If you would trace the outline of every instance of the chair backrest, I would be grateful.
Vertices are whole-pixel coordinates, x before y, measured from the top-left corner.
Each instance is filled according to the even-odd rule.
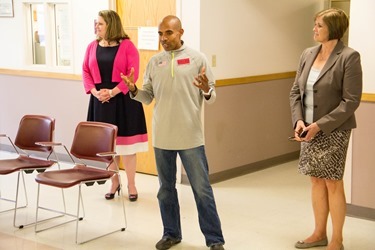
[[[97,161],[109,163],[112,159],[112,157],[100,157],[96,155],[97,153],[110,152],[115,152],[115,145],[117,134],[117,126],[111,124],[99,122],[80,122],[77,126],[70,151],[72,155],[80,159],[92,160]]]
[[[15,140],[15,145],[19,148],[23,150],[28,150],[45,152],[49,152],[53,149],[50,147],[41,146],[34,144],[37,142],[52,142],[54,133],[55,125],[55,119],[47,116],[39,115],[25,115],[21,120],[19,126],[17,134]]]

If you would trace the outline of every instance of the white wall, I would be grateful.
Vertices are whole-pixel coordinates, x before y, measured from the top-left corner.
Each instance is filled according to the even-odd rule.
[[[217,79],[265,74],[296,70],[299,55],[304,48],[313,44],[312,36],[313,14],[323,8],[326,1],[320,0],[301,1],[297,0],[235,0],[231,1],[223,0],[179,0],[177,6],[177,15],[181,17],[185,31],[184,39],[188,45],[201,50],[211,59],[212,54],[217,55],[217,67],[213,68]],[[57,118],[60,128],[56,138],[69,142],[73,129],[78,121],[85,120],[87,109],[87,96],[83,92],[82,82],[78,81],[51,80],[34,78],[12,77],[0,75],[0,131],[15,135],[16,125],[24,113],[48,113]],[[374,0],[352,0],[350,45],[361,52],[365,79],[366,91],[374,93],[375,74],[371,70],[373,56],[375,47],[370,44],[375,35],[370,32],[361,33],[364,28],[369,27],[374,23],[374,17],[370,13],[374,6]],[[98,0],[90,0],[90,4],[81,0],[71,0],[74,46],[74,74],[80,74],[82,60],[87,44],[95,37],[93,33],[93,21],[97,16],[97,12],[102,9],[108,8],[108,1]],[[24,51],[23,46],[23,34],[24,20],[22,14],[22,0],[14,0],[15,18],[0,18],[0,28],[7,39],[0,39],[0,68],[13,68],[24,69],[23,60]]]
[[[363,92],[368,93],[375,93],[375,73],[374,69],[375,57],[375,48],[374,44],[375,34],[373,31],[375,24],[375,17],[374,13],[375,7],[375,0],[351,0],[350,11],[350,23],[349,42],[349,46],[353,48],[358,51],[361,55],[361,59],[363,72],[363,84],[364,82]]]
[[[3,35],[3,39],[0,39],[0,53],[1,57],[0,62],[0,68],[34,70],[49,71],[60,72],[57,70],[52,70],[40,65],[27,65],[25,58],[25,56],[29,47],[26,42],[27,32],[27,23],[24,5],[25,2],[34,2],[36,1],[20,0],[13,0],[14,4],[14,17],[10,18],[0,18],[0,28]],[[64,72],[75,74],[81,74],[81,67],[86,47],[91,40],[95,39],[94,28],[94,19],[96,19],[98,11],[100,10],[109,8],[109,2],[102,0],[92,0],[88,1],[76,0],[49,0],[48,2],[66,2],[70,3],[72,15],[71,16],[71,20],[73,32],[73,66],[68,70],[61,70]],[[43,3],[47,0],[41,0],[36,3]]]
[[[48,115],[56,119],[55,141],[60,142],[70,148],[75,128],[78,123],[86,120],[88,105],[88,96],[84,92],[81,81],[74,81],[54,79],[16,76],[4,75],[0,75],[0,111],[0,133],[6,134],[12,138],[15,138],[20,120],[25,114],[37,114]],[[0,144],[10,144],[5,140],[1,140]]]
[[[176,14],[181,20],[184,30],[184,34],[182,38],[187,45],[195,49],[200,50],[201,39],[201,27],[200,29],[201,24],[200,15],[201,9],[200,4],[201,0],[180,0],[176,2]]]
[[[88,44],[90,42],[96,38],[95,33],[94,24],[94,20],[98,18],[98,13],[100,10],[109,9],[109,1],[101,0],[92,0],[88,1],[78,0],[71,0],[72,12],[73,33],[74,65],[74,74],[81,74],[82,68],[82,64],[85,51]]]
[[[188,45],[197,49],[201,49],[206,55],[217,54],[218,62],[218,67],[214,68],[217,79],[232,77],[237,77],[295,70],[299,55],[303,48],[311,44],[312,21],[305,21],[322,6],[323,0],[302,1],[298,0],[282,0],[278,1],[264,0],[235,0],[231,1],[221,0],[177,0],[177,14],[182,20],[185,33],[183,38]],[[84,94],[82,83],[78,81],[72,81],[26,77],[0,75],[0,110],[0,131],[15,136],[19,119],[26,113],[38,113],[49,114],[57,119],[56,140],[61,141],[69,147],[73,130],[78,122],[86,119],[88,96]],[[109,1],[97,0],[84,1],[80,0],[70,0],[72,13],[71,20],[73,25],[74,55],[73,74],[81,74],[81,65],[87,44],[94,39],[94,20],[97,16],[98,10],[109,8]],[[14,0],[14,18],[0,18],[0,26],[2,34],[6,34],[6,39],[0,39],[0,68],[27,69],[23,58],[25,53],[24,42],[25,19],[22,10],[22,0]],[[269,44],[273,46],[264,46]]]
[[[314,45],[313,36],[313,17],[315,13],[323,9],[326,1],[318,0],[301,1],[297,0],[234,0],[230,1],[224,0],[203,0],[201,4],[201,48],[211,62],[212,55],[216,55],[217,67],[213,68],[216,79],[222,79],[292,71],[296,70],[300,54],[304,48]]]
[[[371,0],[351,0],[350,5],[350,21],[348,45],[359,52],[361,55],[361,59],[363,74],[363,93],[375,93],[375,73],[373,68],[375,57],[375,47],[372,42],[375,38],[375,34],[372,32],[368,32],[368,27],[372,27],[375,23],[375,17],[372,12],[375,8],[375,1]],[[352,138],[348,151],[348,156],[344,178],[345,189],[348,203],[352,203],[352,170],[353,166],[352,149]],[[362,126],[359,123],[358,126]]]
[[[312,0],[308,1],[292,0],[235,0],[231,1],[223,0],[176,0],[177,15],[181,18],[185,32],[183,38],[188,45],[204,52],[211,62],[212,55],[217,55],[217,67],[213,68],[215,75],[217,79],[292,71],[296,69],[299,55],[304,48],[313,44],[312,36],[313,14],[324,7],[324,0]],[[11,42],[7,39],[0,39],[0,53],[4,59],[0,59],[0,68],[9,68],[39,70],[40,66],[29,66],[25,65],[24,55],[26,54],[25,33],[26,22],[22,4],[26,0],[14,0],[14,18],[0,18],[0,25],[2,32],[13,41],[20,42]],[[74,58],[70,74],[80,74],[82,61],[87,44],[95,38],[94,31],[94,21],[99,10],[109,8],[109,1],[97,0],[84,1],[78,0],[68,0],[71,4],[73,31],[73,49]]]
[[[213,69],[217,79],[247,76],[292,71],[296,69],[298,58],[304,48],[313,44],[312,36],[313,14],[325,7],[326,1],[322,0],[301,1],[297,0],[261,0],[235,0],[231,1],[223,0],[177,0],[177,14],[182,20],[185,31],[184,39],[189,46],[203,51],[211,62],[212,55],[216,55],[218,65]],[[372,42],[375,34],[368,32],[368,27],[372,27],[375,22],[375,17],[371,12],[375,7],[375,0],[351,0],[351,17],[349,45],[361,53],[364,73],[364,93],[375,93],[375,74],[371,74],[371,68],[372,60],[375,56],[375,47]],[[26,19],[23,10],[23,0],[14,0],[14,18],[0,18],[0,28],[7,39],[0,39],[0,68],[39,70],[40,66],[34,67],[27,66],[23,57],[26,53],[25,32]],[[98,0],[91,0],[89,5],[86,1],[70,0],[71,4],[73,31],[73,50],[74,58],[71,73],[80,75],[82,59],[87,45],[95,37],[93,23],[98,11],[109,7],[108,1]]]
[[[17,125],[23,115],[28,114],[43,114],[53,116],[56,120],[56,129],[55,140],[64,143],[69,148],[72,140],[74,129],[78,122],[86,120],[89,96],[85,94],[81,81],[63,80],[32,77],[0,75],[0,118],[0,131],[7,134],[13,138],[16,134],[18,126]],[[33,70],[45,70],[40,66],[29,66],[25,64],[24,55],[26,54],[25,31],[25,16],[23,12],[23,0],[14,0],[14,18],[0,18],[0,28],[5,39],[0,39],[0,68],[10,69]],[[95,39],[94,28],[94,21],[97,17],[98,11],[104,9],[108,9],[109,5],[108,1],[100,0],[92,0],[88,1],[76,0],[67,0],[71,2],[71,9],[72,13],[71,18],[74,44],[73,48],[74,62],[70,73],[80,75],[82,70],[82,64],[84,53],[89,42]],[[0,143],[7,144],[3,139]]]
[[[216,79],[292,71],[296,69],[298,57],[302,49],[312,44],[311,32],[312,24],[310,16],[322,7],[323,0],[302,1],[298,0],[281,0],[277,1],[267,0],[235,0],[231,1],[221,0],[177,0],[177,15],[181,18],[185,32],[183,39],[191,47],[202,50],[209,57],[213,54],[217,55],[218,67],[214,68]],[[40,113],[49,114],[57,119],[57,129],[56,140],[64,142],[69,146],[73,130],[78,122],[86,119],[88,96],[84,94],[81,82],[27,77],[16,77],[0,75],[0,88],[7,91],[0,91],[0,130],[15,136],[18,120],[26,113]],[[74,47],[73,45],[74,61],[72,69],[72,74],[81,74],[81,65],[87,44],[95,38],[94,31],[94,21],[99,10],[109,8],[109,1],[97,0],[84,1],[80,0],[69,0],[71,4]],[[24,62],[25,46],[24,39],[26,22],[22,4],[25,0],[14,0],[14,18],[0,18],[0,28],[7,39],[0,39],[0,68],[29,69]]]
[[[24,58],[24,45],[25,35],[22,31],[24,26],[24,14],[22,10],[22,5],[21,1],[17,0],[13,0],[14,6],[14,17],[8,17],[0,18],[0,29],[2,32],[2,39],[0,39],[0,53],[1,57],[0,62],[0,68],[19,68],[23,64]]]

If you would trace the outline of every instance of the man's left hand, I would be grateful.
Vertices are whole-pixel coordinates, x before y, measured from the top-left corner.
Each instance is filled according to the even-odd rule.
[[[202,67],[202,69],[200,73],[196,76],[194,78],[193,84],[200,89],[205,93],[207,93],[209,91],[210,87],[208,83],[208,79],[205,73],[205,67]]]

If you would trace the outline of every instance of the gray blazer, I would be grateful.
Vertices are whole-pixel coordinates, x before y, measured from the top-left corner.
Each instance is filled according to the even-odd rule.
[[[344,45],[342,41],[339,41],[329,57],[313,87],[313,99],[314,105],[313,116],[313,120],[325,134],[329,135],[333,130],[345,130],[357,127],[354,113],[360,103],[362,92],[362,71],[359,53],[356,51]],[[298,120],[304,120],[304,96],[306,83],[312,66],[322,46],[320,45],[306,49],[300,57],[299,67],[290,94],[290,102],[293,126],[295,127]]]

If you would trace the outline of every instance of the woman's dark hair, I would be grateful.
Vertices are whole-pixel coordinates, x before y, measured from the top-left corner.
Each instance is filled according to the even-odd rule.
[[[114,41],[118,43],[122,40],[126,39],[130,39],[128,35],[125,32],[122,25],[121,20],[119,16],[115,11],[111,10],[101,10],[103,11],[99,11],[98,16],[100,16],[103,18],[107,25],[107,30],[105,35],[105,39],[110,43]],[[98,41],[102,40],[102,38],[98,37],[97,39]]]
[[[348,17],[344,11],[340,9],[336,8],[331,8],[319,12],[316,14],[314,20],[319,17],[322,17],[323,21],[327,26],[329,31],[329,36],[328,40],[338,39],[339,40],[342,38],[346,31],[349,25],[349,22]]]

